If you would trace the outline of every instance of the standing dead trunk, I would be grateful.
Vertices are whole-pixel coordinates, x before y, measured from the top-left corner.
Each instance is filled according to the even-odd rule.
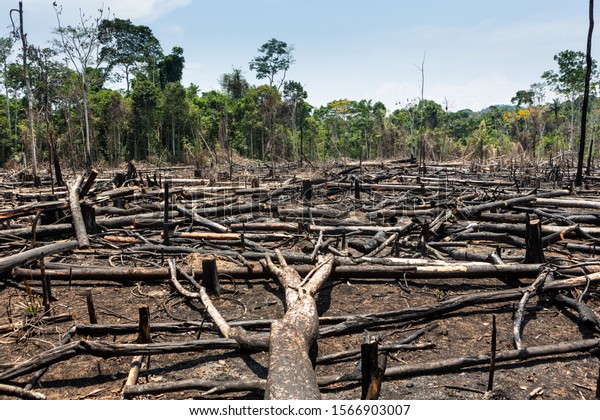
[[[80,197],[81,187],[83,180],[83,176],[79,175],[73,184],[69,183],[67,184],[68,192],[68,199],[72,218],[72,222],[80,248],[88,248],[90,245],[80,205]]]

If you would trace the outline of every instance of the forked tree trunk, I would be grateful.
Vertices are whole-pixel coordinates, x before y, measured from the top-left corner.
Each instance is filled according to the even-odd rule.
[[[276,275],[285,288],[287,310],[282,320],[275,321],[272,325],[269,343],[269,370],[265,395],[265,399],[296,400],[321,399],[315,371],[308,352],[317,336],[319,326],[317,307],[314,296],[323,283],[327,280],[333,268],[334,259],[330,257],[324,261],[303,280],[297,271],[287,265],[281,253],[276,251],[281,267],[276,267],[266,254],[267,265],[271,272]]]

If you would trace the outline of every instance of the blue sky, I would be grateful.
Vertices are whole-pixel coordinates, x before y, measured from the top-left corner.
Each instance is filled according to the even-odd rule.
[[[501,2],[477,0],[374,0],[364,1],[342,0],[201,0],[57,0],[63,7],[63,24],[75,24],[80,8],[87,14],[94,15],[101,4],[111,7],[112,14],[151,27],[167,54],[175,44],[183,48],[186,61],[183,84],[195,83],[203,91],[219,88],[218,77],[238,66],[251,83],[259,83],[247,66],[261,44],[274,37],[293,45],[296,62],[289,71],[288,78],[301,82],[309,94],[308,101],[318,107],[338,98],[382,100],[390,110],[420,96],[421,74],[419,68],[424,56],[425,98],[448,104],[451,111],[467,108],[478,110],[492,104],[508,103],[517,90],[526,89],[533,83],[540,82],[543,71],[554,68],[553,55],[565,49],[584,50],[587,36],[588,0],[505,0]],[[56,22],[51,0],[24,0],[25,28],[31,44],[46,45]],[[10,23],[6,9],[6,32]]]

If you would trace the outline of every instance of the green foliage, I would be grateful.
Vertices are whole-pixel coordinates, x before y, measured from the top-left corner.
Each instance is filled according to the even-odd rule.
[[[182,47],[174,47],[169,55],[163,56],[161,46],[149,27],[135,25],[127,19],[82,18],[75,26],[62,26],[58,9],[59,26],[55,32],[54,48],[31,48],[28,52],[29,70],[35,103],[34,114],[40,156],[48,159],[47,132],[54,131],[59,155],[75,168],[88,157],[86,148],[91,147],[91,154],[115,165],[125,159],[145,160],[159,165],[169,161],[185,161],[199,167],[229,156],[231,151],[252,158],[279,160],[375,159],[416,156],[427,162],[465,157],[483,161],[496,156],[519,153],[537,157],[564,152],[573,136],[583,83],[584,54],[565,50],[555,56],[558,69],[545,72],[541,81],[515,93],[510,105],[491,106],[478,112],[466,109],[454,112],[432,100],[420,98],[406,101],[395,109],[387,109],[383,103],[369,98],[354,100],[340,98],[316,109],[308,101],[309,95],[301,81],[286,80],[287,73],[294,61],[292,46],[274,38],[263,44],[249,66],[265,84],[253,87],[244,76],[243,69],[235,67],[218,79],[220,90],[200,91],[198,86],[181,84],[185,63]],[[23,143],[27,103],[25,98],[23,72],[19,63],[10,61],[13,40],[0,38],[0,83],[4,89],[0,94],[0,162],[17,161],[26,149]],[[124,92],[106,87],[106,81],[126,80]],[[547,104],[544,91],[549,87],[560,97]],[[596,115],[589,130],[596,130],[599,119]],[[591,110],[599,109],[598,99],[594,98]],[[64,57],[70,60],[67,68]]]
[[[130,75],[134,76],[156,63],[162,54],[162,49],[159,42],[154,36],[150,28],[142,25],[135,25],[129,20],[115,18],[102,20],[99,26],[98,38],[102,46],[100,52],[100,60],[107,63],[107,72],[112,73],[117,81],[124,77],[126,81],[126,89],[128,94],[130,87]],[[124,74],[116,73],[115,68],[121,68]]]
[[[174,46],[171,53],[163,58],[158,64],[159,72],[159,80],[161,89],[164,89],[168,83],[180,82],[182,78],[185,61],[182,47]]]
[[[286,74],[288,69],[295,61],[292,53],[293,47],[282,41],[273,38],[258,48],[258,52],[262,54],[254,58],[249,64],[250,70],[255,70],[257,79],[268,79],[270,87],[275,86],[279,92],[285,80]],[[275,78],[278,73],[283,73],[282,77],[276,84]]]
[[[558,72],[551,70],[547,71],[542,74],[542,79],[554,90],[558,93],[572,100],[578,95],[583,93],[586,68],[586,62],[585,53],[578,51],[564,50],[553,57],[558,66]],[[592,66],[592,74],[597,75],[597,64],[594,59]]]

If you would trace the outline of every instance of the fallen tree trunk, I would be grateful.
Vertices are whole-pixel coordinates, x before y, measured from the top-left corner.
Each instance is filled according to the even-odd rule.
[[[130,344],[122,344],[103,342],[97,342],[81,340],[47,350],[16,366],[0,373],[0,381],[5,381],[29,374],[57,363],[81,355],[91,355],[105,358],[122,356],[196,352],[213,349],[240,349],[239,345],[235,340],[227,339],[213,339],[211,340],[200,340],[165,343]]]
[[[70,241],[66,242],[60,242],[25,251],[18,254],[8,256],[0,259],[0,273],[7,272],[18,266],[27,264],[40,259],[43,256],[47,257],[47,256],[64,252],[77,248],[79,242],[75,241]]]
[[[524,278],[531,278],[536,277],[542,264],[472,264],[459,264],[417,266],[409,264],[403,265],[337,265],[331,274],[331,278],[383,279],[476,278],[488,277],[501,278],[514,276]],[[106,280],[118,282],[143,281],[165,281],[169,279],[170,275],[168,268],[126,267],[83,267],[79,266],[55,268],[53,264],[46,264],[45,272],[48,277],[58,280]],[[270,272],[254,262],[251,266],[223,267],[219,273],[235,279],[258,279],[270,277]],[[13,270],[13,275],[17,277],[37,279],[41,278],[41,270],[18,267]],[[307,275],[314,267],[310,265],[294,265],[293,268],[301,275]],[[180,253],[187,249],[190,253],[199,252],[191,248],[173,247]],[[198,268],[193,270],[195,276],[202,277],[202,269]],[[582,273],[576,269],[562,271],[566,274],[571,273],[575,274]],[[146,247],[140,246],[135,249],[151,249]],[[17,263],[14,267],[21,265]]]
[[[207,312],[223,336],[226,338],[232,339],[239,343],[241,347],[252,350],[260,351],[264,351],[268,350],[268,340],[266,334],[250,334],[243,328],[238,326],[234,327],[230,326],[221,315],[213,304],[204,287],[196,282],[193,278],[177,268],[175,260],[171,259],[169,261],[170,276],[170,282],[179,293],[188,298],[201,300],[205,307]],[[178,271],[197,287],[198,292],[192,292],[183,287],[177,279],[177,273]]]
[[[334,259],[330,256],[303,281],[298,272],[287,265],[279,251],[278,256],[281,267],[276,267],[267,254],[267,267],[278,278],[285,288],[287,310],[282,320],[273,322],[269,342],[269,370],[265,395],[265,399],[293,400],[322,399],[318,388],[316,374],[309,356],[309,351],[318,334],[318,315],[316,302],[314,296],[321,286],[328,278],[332,270]]]
[[[471,293],[440,301],[433,305],[370,315],[358,315],[348,318],[339,324],[323,327],[320,331],[320,337],[332,336],[381,325],[427,319],[454,311],[471,305],[515,300],[520,299],[526,291],[522,289],[509,289],[495,291]],[[538,294],[545,292],[584,286],[588,283],[600,283],[600,273],[594,273],[586,276],[581,276],[563,280],[556,280],[545,284],[538,289]]]
[[[207,380],[195,378],[180,381],[164,383],[149,383],[137,385],[126,385],[123,389],[123,394],[124,398],[131,398],[138,396],[150,394],[152,395],[189,390],[200,390],[207,391],[202,395],[249,391],[252,392],[263,393],[266,385],[266,380],[262,379],[245,379],[241,378],[232,380],[220,381],[222,380]]]
[[[418,376],[454,372],[464,368],[482,365],[489,365],[490,361],[490,354],[480,354],[480,355],[460,357],[445,360],[428,362],[391,367],[387,367],[385,375],[386,379],[399,379]],[[600,346],[600,339],[588,339],[576,341],[529,347],[519,350],[512,350],[496,354],[496,363],[526,360],[548,356],[576,352],[581,352],[591,350]],[[334,384],[341,382],[358,382],[361,378],[361,373],[357,371],[347,374],[319,377],[319,386],[324,386]],[[497,371],[501,366],[496,365]]]
[[[125,387],[124,393],[130,397],[138,396],[146,394],[159,394],[189,390],[207,390],[220,393],[246,391],[260,391],[266,387],[266,381],[259,379],[239,379],[227,381],[191,379],[165,383],[152,383]],[[386,368],[385,379],[401,379],[425,375],[451,373],[465,368],[477,366],[488,366],[490,362],[490,354],[482,354],[442,360],[398,366]],[[532,361],[543,357],[568,353],[588,351],[600,346],[600,339],[589,339],[572,342],[528,347],[521,350],[512,350],[496,354],[496,363],[527,360]],[[322,376],[317,379],[319,387],[348,382],[360,384],[361,378],[361,372],[357,370],[351,373],[336,375]],[[501,365],[496,369],[502,369]]]
[[[192,220],[195,224],[209,228],[212,232],[223,233],[227,232],[227,228],[224,226],[190,211],[183,206],[178,205],[176,208],[180,215],[184,216]]]
[[[25,400],[46,400],[45,395],[41,393],[23,389],[17,386],[10,385],[6,384],[0,384],[0,395],[13,396]]]

